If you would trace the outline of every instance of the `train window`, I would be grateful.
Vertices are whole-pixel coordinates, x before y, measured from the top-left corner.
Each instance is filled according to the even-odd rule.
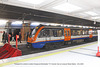
[[[52,29],[52,31],[51,36],[58,37],[59,37],[63,36],[64,32],[63,34],[63,29]]]
[[[83,30],[83,35],[88,35],[88,30]]]
[[[67,37],[67,30],[65,30],[65,34]]]
[[[93,31],[91,30],[90,29],[89,34],[93,34]]]
[[[83,29],[83,34],[84,36],[85,32]]]
[[[53,33],[52,29],[50,29],[50,36],[54,36]]]
[[[81,31],[79,30],[77,30],[77,35],[80,35],[81,33]]]
[[[81,33],[82,36],[83,34],[83,30],[82,29],[80,33]]]
[[[68,36],[70,36],[70,31],[68,29]]]
[[[50,37],[50,29],[45,29],[44,33],[46,34],[43,36]]]
[[[86,30],[85,33],[85,35],[88,35],[88,30]]]
[[[58,29],[57,32],[57,37],[59,37],[63,36],[63,31],[60,29]]]
[[[71,30],[72,37],[73,36],[77,35],[76,34],[75,30]]]
[[[57,30],[55,29],[51,30],[53,31],[53,36],[56,37],[57,37]]]
[[[50,37],[50,30],[48,29],[42,29],[39,34],[38,36],[39,38],[46,37]]]
[[[97,30],[95,30],[95,34],[97,34]]]
[[[93,34],[97,34],[97,31],[95,30],[93,30]]]

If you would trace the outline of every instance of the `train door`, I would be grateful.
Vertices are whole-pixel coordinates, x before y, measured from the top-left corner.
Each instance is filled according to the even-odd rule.
[[[71,39],[71,33],[70,28],[64,28],[64,37],[65,37],[64,41],[70,41]]]
[[[93,34],[92,29],[89,29],[89,38],[92,38],[93,36]]]

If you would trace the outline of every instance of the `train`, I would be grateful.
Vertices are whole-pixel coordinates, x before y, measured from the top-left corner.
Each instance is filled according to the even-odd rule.
[[[29,33],[27,41],[27,45],[25,45],[29,48],[45,48],[49,49],[50,48],[54,48],[54,46],[58,46],[67,45],[69,43],[76,43],[86,41],[84,42],[89,41],[97,40],[98,35],[97,34],[97,29],[85,28],[71,27],[66,27],[56,26],[52,26],[40,25],[36,27],[35,27],[32,32]]]

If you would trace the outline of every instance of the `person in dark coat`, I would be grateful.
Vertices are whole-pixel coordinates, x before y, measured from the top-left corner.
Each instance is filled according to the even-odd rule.
[[[5,43],[8,42],[8,34],[6,32],[4,36],[5,38]]]
[[[2,40],[3,44],[5,41],[5,31],[3,31]]]
[[[21,32],[19,32],[19,40],[21,44]]]

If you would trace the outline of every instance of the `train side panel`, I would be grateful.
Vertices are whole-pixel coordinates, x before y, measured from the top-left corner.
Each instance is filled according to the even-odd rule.
[[[28,36],[28,41],[27,42],[32,45],[33,48],[43,48],[47,43],[51,43],[62,42],[69,42],[70,40],[70,42],[74,40],[78,40],[76,41],[83,39],[90,39],[98,37],[97,36],[97,34],[93,34],[92,31],[92,29],[88,29],[89,34],[87,35],[79,35],[75,36],[71,35],[71,29],[69,28],[65,28],[61,29],[63,30],[63,36],[45,36],[46,34],[43,36],[45,37],[39,37],[39,36],[41,32],[41,30],[43,33],[44,35],[45,31],[43,31],[42,30],[46,27],[43,26],[41,27],[40,27],[33,38],[29,38]],[[53,45],[51,44],[50,44],[51,46]],[[50,29],[49,28],[49,30],[50,30]],[[50,34],[50,33],[49,32],[49,34]]]

